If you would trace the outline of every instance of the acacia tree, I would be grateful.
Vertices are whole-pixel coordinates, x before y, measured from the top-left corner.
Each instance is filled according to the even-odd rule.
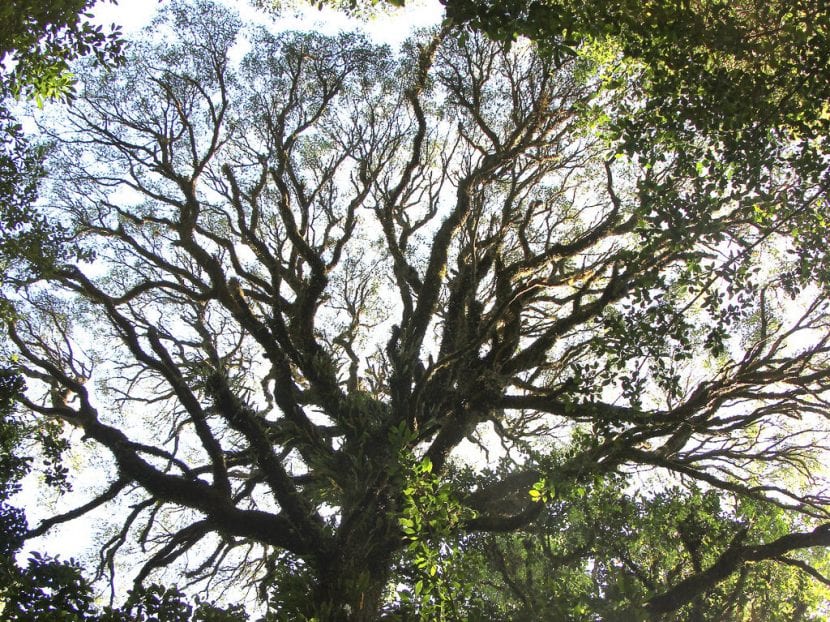
[[[673,614],[755,561],[778,560],[822,580],[801,551],[830,544],[827,498],[823,491],[830,339],[824,272],[826,171],[814,138],[781,131],[732,142],[710,127],[640,124],[651,100],[640,82],[646,67],[620,59],[613,47],[587,46],[577,55],[558,58],[443,30],[413,42],[398,56],[359,37],[246,31],[251,50],[241,63],[230,59],[241,25],[223,9],[206,3],[170,6],[118,72],[85,71],[83,93],[51,137],[58,146],[50,165],[50,209],[95,262],[65,262],[40,279],[21,279],[11,340],[30,389],[20,404],[32,415],[66,427],[65,445],[104,450],[108,478],[75,508],[32,527],[30,537],[101,509],[126,505],[120,526],[102,545],[101,570],[113,572],[121,551],[145,553],[136,583],[165,567],[177,565],[186,581],[260,582],[276,617],[367,620],[415,609],[427,616],[462,617],[473,600],[460,579],[464,548],[487,534],[533,532],[563,506],[642,479],[711,491],[736,517],[686,551],[695,561],[662,581],[644,581],[625,615]],[[750,502],[785,513],[787,533],[763,530],[753,539],[737,505]],[[49,478],[62,489],[83,484],[87,473],[70,474],[53,450]],[[591,548],[559,543],[587,564],[597,557]]]

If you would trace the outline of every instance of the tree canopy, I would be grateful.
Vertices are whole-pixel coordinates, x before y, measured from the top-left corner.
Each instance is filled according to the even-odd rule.
[[[457,24],[488,33],[493,38],[510,41],[521,35],[536,41],[554,54],[571,54],[586,41],[615,41],[627,57],[645,62],[649,69],[649,88],[659,95],[653,106],[678,113],[681,122],[691,120],[699,127],[718,125],[721,130],[746,130],[750,124],[768,128],[787,126],[818,136],[827,135],[826,103],[829,96],[824,78],[830,53],[830,11],[824,2],[810,0],[759,2],[752,0],[683,2],[660,0],[608,2],[593,0],[566,1],[554,0],[485,1],[445,0],[447,18]]]
[[[31,207],[37,198],[38,185],[42,175],[43,145],[31,144],[13,110],[15,100],[32,100],[41,108],[47,100],[71,101],[74,91],[74,78],[69,65],[78,58],[92,56],[104,65],[119,62],[121,51],[120,31],[114,24],[109,31],[90,23],[88,10],[95,4],[92,0],[69,0],[62,2],[38,0],[7,0],[0,9],[0,280],[5,280],[8,273],[45,269],[66,249],[57,243],[62,233]],[[0,314],[8,313],[8,308],[0,308]],[[1,307],[7,307],[7,301],[3,300]]]
[[[830,327],[828,307],[826,115],[807,89],[783,97],[785,83],[770,85],[780,111],[755,119],[738,81],[736,108],[703,84],[698,97],[684,91],[690,75],[621,37],[562,38],[567,54],[521,39],[510,44],[447,24],[393,51],[352,33],[334,37],[245,27],[228,9],[204,1],[169,4],[114,71],[81,64],[82,85],[72,107],[42,130],[51,145],[39,214],[57,224],[73,252],[56,253],[47,270],[9,274],[6,294],[15,305],[4,353],[27,383],[13,417],[55,428],[41,439],[42,475],[74,508],[54,513],[17,536],[31,539],[71,520],[95,517],[103,524],[97,578],[134,580],[135,592],[123,610],[96,611],[76,566],[43,564],[73,586],[75,617],[139,616],[168,602],[169,620],[242,618],[241,611],[185,604],[179,591],[147,585],[158,580],[209,593],[246,589],[266,604],[266,619],[368,620],[385,619],[741,620],[818,620],[827,597],[830,500],[826,492]],[[782,74],[772,56],[726,67],[756,79],[759,66]],[[24,603],[29,577],[12,568],[18,590],[6,603]],[[706,28],[680,48],[712,50]]]

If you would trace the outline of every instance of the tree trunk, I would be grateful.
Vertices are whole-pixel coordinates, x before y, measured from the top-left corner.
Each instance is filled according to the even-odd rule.
[[[368,471],[377,474],[364,479],[374,485],[360,484],[357,477],[354,483],[356,489],[344,505],[336,536],[326,552],[317,557],[314,567],[317,581],[313,595],[314,614],[320,622],[357,622],[377,620],[384,601],[384,594],[388,584],[395,554],[402,542],[397,520],[395,493],[390,489],[388,479],[389,465],[384,464]]]
[[[367,556],[356,547],[345,547],[337,551],[329,560],[322,560],[322,564],[318,572],[319,581],[315,588],[313,600],[314,616],[321,622],[365,622],[377,620],[383,603],[384,592],[388,583],[392,557],[392,548],[387,546],[380,550],[376,546],[371,555]],[[364,549],[370,543],[366,541],[362,543]]]

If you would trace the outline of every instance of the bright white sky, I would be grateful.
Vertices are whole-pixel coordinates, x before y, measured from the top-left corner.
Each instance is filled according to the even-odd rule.
[[[386,11],[364,21],[348,18],[343,13],[327,8],[321,10],[297,0],[297,7],[285,10],[276,23],[285,30],[298,30],[315,31],[327,34],[357,30],[364,32],[375,42],[396,46],[402,43],[414,30],[438,24],[443,17],[443,7],[438,0],[407,0],[407,7]],[[147,24],[154,14],[167,0],[123,0],[117,5],[99,1],[99,5],[94,8],[95,21],[105,25],[114,23],[120,25],[125,35],[136,33],[143,26]],[[263,12],[253,8],[244,0],[218,0],[223,4],[230,6],[237,10],[246,22],[269,22],[269,17]]]

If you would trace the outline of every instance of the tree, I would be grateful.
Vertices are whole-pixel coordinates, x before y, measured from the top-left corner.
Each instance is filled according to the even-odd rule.
[[[86,21],[92,1],[44,2],[40,0],[9,0],[0,9],[0,287],[12,288],[19,282],[48,271],[55,263],[82,258],[76,246],[64,238],[65,231],[34,208],[43,174],[44,146],[31,143],[12,110],[12,99],[33,99],[41,108],[46,100],[61,98],[69,102],[73,96],[74,78],[69,68],[71,61],[91,54],[102,64],[116,64],[120,58],[121,42],[118,28],[113,26],[109,34]],[[16,451],[27,436],[26,431],[13,420],[10,405],[25,384],[10,361],[3,356],[0,360],[0,491],[0,500],[5,501],[15,491],[26,468],[26,459]],[[0,316],[5,321],[14,318],[14,303],[0,290]],[[61,445],[56,439],[52,439],[51,445]],[[14,544],[4,551],[17,550]]]
[[[818,138],[794,135],[789,126],[731,143],[716,125],[657,124],[641,65],[621,61],[613,46],[589,45],[559,58],[522,43],[511,47],[444,29],[414,41],[398,56],[361,38],[247,30],[251,51],[237,64],[229,53],[240,35],[239,21],[218,6],[169,4],[151,31],[170,35],[134,44],[124,67],[111,73],[84,68],[84,91],[49,137],[58,147],[49,165],[50,205],[43,207],[96,262],[63,260],[48,273],[19,279],[18,316],[8,327],[20,370],[31,386],[19,403],[31,416],[68,427],[62,439],[78,464],[87,446],[107,452],[106,483],[68,474],[67,483],[92,489],[72,511],[52,516],[28,532],[29,538],[106,506],[124,510],[117,530],[103,542],[100,571],[112,573],[120,554],[145,554],[134,580],[140,584],[165,567],[177,567],[185,584],[256,584],[274,619],[460,618],[486,606],[462,570],[494,541],[530,542],[525,559],[535,562],[534,547],[552,547],[553,560],[569,555],[573,580],[594,582],[570,601],[570,617],[696,615],[703,601],[726,607],[748,573],[772,561],[825,583],[820,550],[830,544],[829,499],[823,494],[830,337],[825,270],[827,173]],[[585,505],[594,514],[565,534],[624,534],[622,542],[585,546],[555,537],[549,522]],[[680,535],[680,546],[640,543],[630,529]],[[608,494],[647,479],[640,494]],[[675,566],[641,569],[651,558]]]
[[[674,0],[625,0],[611,3],[604,0],[443,0],[446,22],[467,31],[483,33],[497,41],[512,42],[523,36],[556,58],[572,55],[587,42],[613,43],[624,58],[643,62],[646,75],[639,86],[651,94],[648,123],[679,127],[690,121],[700,127],[745,133],[750,126],[764,130],[786,128],[824,138],[828,130],[826,68],[830,55],[830,11],[824,2],[813,0],[758,2],[753,0],[678,2]],[[346,10],[358,15],[376,10],[378,6],[403,6],[403,0],[320,0],[312,3]],[[285,4],[274,0],[256,0],[256,4],[264,9]]]

